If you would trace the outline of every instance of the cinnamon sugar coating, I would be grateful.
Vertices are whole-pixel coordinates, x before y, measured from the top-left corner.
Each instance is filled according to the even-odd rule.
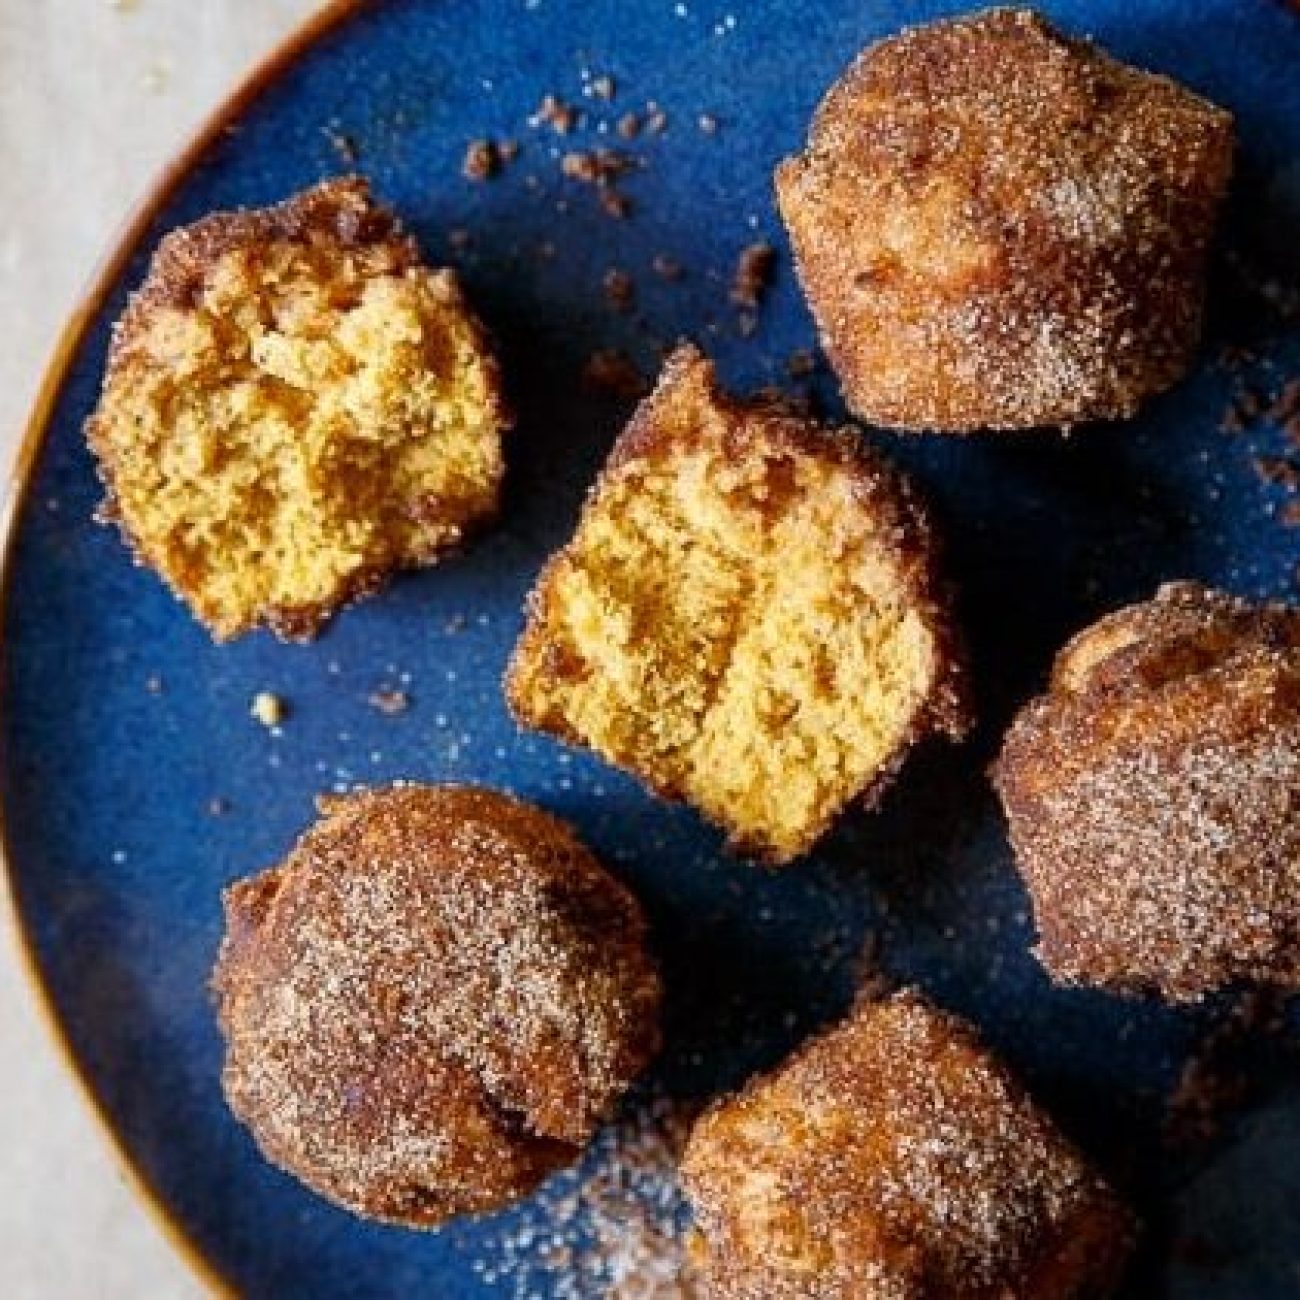
[[[803,285],[851,409],[870,422],[916,430],[1020,429],[1130,416],[1145,398],[1170,386],[1186,371],[1200,332],[1207,248],[1232,165],[1232,117],[1171,81],[1119,63],[1086,41],[1068,37],[1028,10],[993,9],[912,29],[865,49],[825,97],[812,122],[807,148],[776,169],[776,191]]]
[[[681,1170],[696,1215],[695,1260],[709,1300],[1102,1300],[1117,1284],[1131,1246],[1132,1220],[1113,1194],[961,1019],[934,1008],[916,992],[905,991],[878,1002],[862,1002],[842,1024],[813,1040],[770,1074],[752,1080],[740,1094],[715,1104],[695,1126]]]
[[[1057,980],[1192,1001],[1235,981],[1300,990],[1300,610],[1278,604],[1255,605],[1192,582],[1163,586],[1153,600],[1115,612],[1076,636],[1058,655],[1049,691],[1025,706],[1011,728],[994,771],[1018,861],[1032,898],[1043,963]]]
[[[225,896],[227,931],[212,981],[227,1051],[222,1084],[232,1111],[249,1127],[266,1157],[320,1194],[364,1217],[429,1228],[457,1215],[487,1213],[524,1196],[554,1170],[572,1162],[658,1047],[659,978],[645,948],[645,921],[633,896],[607,873],[562,822],[525,803],[483,788],[408,786],[333,798],[281,865],[230,887]]]

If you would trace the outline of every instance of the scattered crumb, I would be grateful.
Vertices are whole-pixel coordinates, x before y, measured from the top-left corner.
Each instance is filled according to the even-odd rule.
[[[606,102],[610,101],[615,97],[616,89],[616,84],[613,78],[605,73],[593,79],[590,84],[590,91],[593,96]]]
[[[646,131],[654,135],[660,135],[667,129],[668,119],[666,112],[652,101],[647,105],[644,123]]]
[[[530,125],[534,127],[548,126],[558,134],[568,134],[577,125],[579,118],[578,110],[551,94],[547,94],[543,98],[537,110],[528,120]]]
[[[1274,451],[1251,454],[1251,464],[1259,480],[1266,486],[1281,489],[1287,496],[1286,501],[1268,504],[1273,517],[1280,526],[1291,529],[1300,527],[1300,436],[1300,377],[1293,377],[1262,391],[1239,380],[1220,419],[1219,427],[1224,433],[1236,435],[1263,425],[1281,435],[1283,448],[1273,441]],[[1259,362],[1259,358],[1241,349],[1225,348],[1220,357],[1220,365],[1236,374]],[[1296,568],[1295,583],[1300,587],[1300,568]],[[1257,448],[1260,439],[1251,439]]]
[[[775,383],[759,388],[754,395],[754,400],[779,406],[788,410],[811,417],[817,414],[816,404],[810,395],[801,393],[790,393]]]
[[[361,157],[359,147],[354,137],[340,130],[332,128],[325,128],[324,133],[339,160],[346,166],[355,166]]]
[[[767,242],[755,242],[744,248],[739,255],[730,294],[732,301],[741,306],[752,309],[757,308],[770,285],[776,266],[776,250]]]
[[[164,683],[162,677],[157,674],[150,674],[145,681],[145,687],[148,692],[155,695],[161,694],[164,688]]]
[[[630,200],[626,196],[611,188],[601,188],[600,193],[600,203],[603,211],[612,218],[618,220],[624,219],[630,214],[631,208]]]
[[[660,253],[655,255],[652,261],[652,269],[657,275],[666,280],[673,281],[681,279],[684,273],[684,269],[681,263],[669,255]]]
[[[1266,418],[1272,423],[1284,429],[1300,415],[1300,378],[1294,378],[1284,383],[1265,411]]]
[[[816,370],[816,359],[812,351],[808,349],[798,349],[790,354],[786,361],[786,372],[792,378],[802,378],[811,375]]]
[[[272,728],[279,726],[284,720],[287,714],[285,702],[276,694],[266,691],[261,691],[254,696],[250,708],[251,716],[265,727]]]
[[[1254,458],[1253,464],[1257,474],[1262,481],[1269,484],[1279,485],[1290,491],[1300,490],[1300,462],[1284,456],[1259,456]]]
[[[230,813],[231,805],[229,800],[220,796],[216,796],[208,800],[206,807],[207,813],[212,816],[223,816]]]
[[[626,272],[618,268],[610,268],[603,277],[603,290],[609,305],[616,311],[625,312],[631,309],[635,298],[635,287],[631,276]]]
[[[649,384],[630,358],[624,353],[616,349],[603,349],[593,353],[588,359],[582,373],[582,384],[585,390],[599,395],[634,401],[649,392]]]
[[[466,616],[462,614],[455,614],[448,618],[444,624],[444,632],[450,634],[457,634],[465,630],[468,624],[468,620]]]
[[[1265,404],[1260,394],[1251,389],[1243,388],[1233,394],[1220,420],[1220,430],[1230,433],[1241,432],[1256,423],[1265,409]]]
[[[737,319],[737,331],[741,338],[750,338],[757,331],[758,321],[756,314],[751,311],[743,311]]]
[[[462,166],[463,175],[468,179],[478,182],[485,181],[495,176],[500,169],[502,161],[498,146],[490,139],[480,139],[469,142]]]
[[[640,117],[634,112],[627,112],[617,121],[616,130],[620,137],[629,140],[636,138],[641,133],[642,125]]]
[[[561,160],[561,173],[568,178],[591,184],[608,185],[635,168],[636,162],[631,156],[621,151],[607,148],[567,152]]]
[[[376,689],[368,697],[368,704],[379,712],[387,716],[397,716],[406,712],[410,706],[410,699],[407,693],[397,688],[384,686]]]
[[[701,113],[697,119],[697,125],[699,130],[706,135],[713,135],[717,133],[719,129],[719,121],[715,115],[708,113]]]
[[[496,144],[499,159],[503,165],[511,163],[519,156],[521,146],[518,141],[507,137]]]
[[[587,183],[594,183],[599,176],[594,153],[583,151],[572,151],[564,155],[561,160],[561,172],[565,177]]]

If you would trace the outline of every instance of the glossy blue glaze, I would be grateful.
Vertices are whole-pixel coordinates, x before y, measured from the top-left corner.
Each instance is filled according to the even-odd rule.
[[[814,341],[771,202],[771,166],[800,143],[813,103],[861,45],[910,21],[963,6],[883,0],[686,1],[388,0],[343,23],[270,87],[181,185],[154,233],[218,208],[271,201],[343,168],[327,130],[355,139],[360,169],[410,223],[433,259],[459,264],[473,299],[499,337],[519,420],[502,525],[458,558],[344,614],[314,646],[284,646],[261,634],[219,648],[91,516],[99,494],[79,429],[94,401],[111,320],[142,273],[153,239],[142,245],[68,374],[18,527],[2,633],[8,648],[1,777],[18,905],[69,1040],[130,1153],[183,1228],[243,1294],[281,1300],[512,1295],[510,1279],[488,1285],[470,1264],[495,1258],[514,1215],[425,1236],[360,1224],[263,1163],[221,1102],[220,1047],[205,989],[220,930],[220,887],[277,859],[312,816],[313,794],[340,781],[471,780],[507,787],[566,816],[647,902],[670,986],[669,1043],[657,1083],[684,1096],[733,1084],[844,1007],[863,938],[876,935],[884,967],[972,1017],[1140,1207],[1150,1229],[1132,1296],[1275,1300],[1300,1293],[1300,1075],[1275,1052],[1259,1065],[1257,1101],[1218,1144],[1189,1156],[1164,1150],[1157,1133],[1162,1097],[1214,1010],[1182,1013],[1049,986],[1030,956],[1026,906],[982,772],[1012,709],[1040,684],[1054,647],[1092,616],[1176,576],[1196,576],[1251,594],[1287,592],[1300,538],[1269,517],[1281,493],[1257,480],[1251,454],[1282,445],[1275,430],[1230,438],[1217,429],[1234,378],[1211,361],[1226,340],[1256,346],[1261,383],[1300,369],[1300,339],[1236,289],[1244,266],[1296,279],[1300,231],[1300,19],[1274,0],[1047,3],[1048,12],[1123,56],[1175,75],[1234,110],[1241,124],[1242,172],[1227,226],[1204,365],[1131,424],[1015,441],[877,438],[924,481],[944,513],[973,647],[984,726],[965,748],[919,754],[876,816],[852,815],[811,860],[775,877],[720,854],[718,835],[590,758],[514,729],[497,685],[540,561],[569,533],[582,495],[627,409],[580,393],[578,371],[594,347],[621,345],[649,365],[658,342],[695,334],[738,388],[781,380],[787,354]],[[587,188],[559,179],[555,151],[615,140],[592,128],[653,99],[669,113],[668,132],[631,145],[647,166],[626,182],[632,218],[610,221]],[[725,290],[739,249],[762,236],[783,252],[778,281],[752,338],[740,338]],[[520,138],[524,151],[499,180],[476,186],[459,175],[466,142],[481,135]],[[581,102],[589,124],[567,140],[525,124],[546,91]],[[262,688],[283,694],[293,712],[277,738],[248,718],[249,699]],[[639,287],[635,312],[612,314],[599,285],[611,265],[631,270]],[[365,698],[408,673],[408,714],[385,718]],[[616,78],[615,103],[582,99],[582,68]],[[655,253],[677,256],[688,275],[670,285],[649,271]],[[446,235],[457,226],[474,232],[470,249],[454,255]],[[721,122],[716,136],[696,129],[706,110]],[[833,412],[838,399],[823,375],[816,385]]]

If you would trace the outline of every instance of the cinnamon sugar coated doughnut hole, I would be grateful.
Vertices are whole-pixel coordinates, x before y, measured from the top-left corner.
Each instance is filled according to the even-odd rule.
[[[1112,613],[1074,638],[1057,657],[1049,691],[1023,708],[1010,730],[994,772],[1021,871],[1032,898],[1042,962],[1059,981],[1192,1000],[1237,981],[1300,991],[1300,609],[1277,604],[1256,605],[1194,583],[1163,586],[1153,600]]]
[[[285,638],[308,639],[342,603],[371,592],[395,569],[428,565],[496,511],[506,417],[495,362],[452,272],[424,267],[414,242],[358,179],[331,180],[268,209],[216,214],[166,236],[116,329],[100,402],[86,430],[107,492],[103,515],[116,520],[139,561],[156,569],[219,640],[265,624]]]
[[[861,1002],[844,1022],[806,1045],[780,1066],[707,1111],[690,1135],[681,1172],[696,1217],[691,1252],[708,1300],[1101,1300],[1116,1287],[1130,1252],[1134,1224],[1120,1202],[961,1019],[935,1009],[916,992],[904,991],[877,1002]]]
[[[1120,64],[1088,42],[1063,35],[1030,10],[993,9],[908,30],[864,50],[827,95],[814,117],[806,150],[777,168],[776,189],[799,275],[850,408],[869,421],[905,429],[963,432],[984,428],[1009,430],[1131,416],[1144,399],[1171,386],[1188,368],[1200,332],[1207,251],[1232,164],[1233,131],[1231,115],[1167,79]]]
[[[913,744],[932,731],[960,737],[967,723],[961,664],[947,604],[935,573],[936,545],[927,515],[910,485],[849,430],[826,430],[777,402],[737,400],[719,392],[711,363],[684,345],[668,361],[654,393],[636,410],[590,496],[573,539],[548,563],[530,599],[528,620],[507,676],[507,699],[520,722],[592,748],[667,797],[684,799],[728,831],[733,846],[779,864],[806,852],[848,802],[879,791]]]
[[[645,923],[639,906],[560,821],[518,800],[483,788],[406,786],[333,798],[280,866],[230,887],[225,896],[227,931],[212,981],[226,1047],[223,1085],[231,1110],[248,1126],[265,1156],[320,1194],[360,1215],[413,1227],[433,1227],[456,1215],[492,1212],[529,1193],[551,1172],[572,1162],[657,1049],[660,982],[645,947]]]

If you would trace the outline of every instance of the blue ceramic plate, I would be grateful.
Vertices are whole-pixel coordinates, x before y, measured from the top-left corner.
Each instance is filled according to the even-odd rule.
[[[1049,986],[1030,955],[1026,908],[983,771],[1013,708],[1040,684],[1053,649],[1082,622],[1175,576],[1199,577],[1255,596],[1288,592],[1300,537],[1275,518],[1285,489],[1262,481],[1252,461],[1284,446],[1268,423],[1231,437],[1219,428],[1226,405],[1243,383],[1267,390],[1300,367],[1294,312],[1300,189],[1300,16],[1275,0],[1062,1],[1044,6],[1065,26],[1094,34],[1119,56],[1171,73],[1235,111],[1241,132],[1241,172],[1224,236],[1204,361],[1190,379],[1130,423],[1057,439],[878,439],[926,483],[946,516],[976,662],[984,728],[963,749],[919,755],[876,816],[851,816],[808,862],[775,876],[722,855],[717,834],[590,758],[514,729],[498,683],[520,623],[521,600],[544,558],[570,531],[581,496],[628,410],[582,392],[578,374],[593,349],[619,346],[651,370],[660,343],[694,334],[738,388],[782,381],[787,355],[814,342],[770,196],[772,165],[800,144],[814,102],[863,43],[961,5],[880,0],[645,0],[391,0],[327,20],[241,95],[146,211],[70,336],[37,415],[8,558],[1,780],[13,891],[41,985],[95,1101],[149,1192],[215,1273],[248,1296],[338,1298],[576,1295],[557,1270],[521,1271],[519,1245],[538,1208],[423,1236],[364,1224],[321,1202],[264,1162],[221,1102],[220,1047],[205,987],[219,936],[221,886],[276,860],[312,816],[313,795],[332,785],[406,778],[484,782],[511,789],[566,816],[648,904],[670,987],[668,1048],[651,1086],[670,1096],[696,1096],[735,1083],[844,1007],[867,939],[887,970],[971,1017],[1142,1210],[1148,1234],[1132,1295],[1267,1300],[1300,1294],[1300,1073],[1281,1048],[1250,1050],[1251,1095],[1215,1141],[1189,1149],[1163,1141],[1165,1096],[1222,1007],[1182,1013]],[[503,523],[461,557],[345,613],[314,646],[284,646],[260,634],[220,649],[91,516],[99,494],[80,428],[94,401],[110,327],[162,231],[215,209],[274,201],[325,176],[355,168],[409,221],[434,261],[455,263],[499,339],[519,418]],[[588,187],[561,178],[557,153],[616,140],[614,121],[654,100],[668,127],[626,145],[646,164],[624,183],[632,214],[611,220]],[[783,255],[774,291],[748,338],[726,289],[739,249],[769,238]],[[461,177],[466,143],[483,136],[521,140],[521,155],[489,184]],[[580,103],[586,123],[568,139],[526,123],[546,91]],[[285,696],[292,713],[278,736],[249,719],[249,698],[262,689]],[[601,279],[614,266],[637,282],[635,310],[612,312]],[[384,685],[409,691],[411,709],[391,718],[366,701]],[[615,79],[613,103],[582,93],[599,73]],[[676,283],[651,272],[657,253],[686,267]],[[839,400],[824,374],[813,383],[833,413]],[[1224,367],[1224,346],[1249,349],[1251,359]]]

